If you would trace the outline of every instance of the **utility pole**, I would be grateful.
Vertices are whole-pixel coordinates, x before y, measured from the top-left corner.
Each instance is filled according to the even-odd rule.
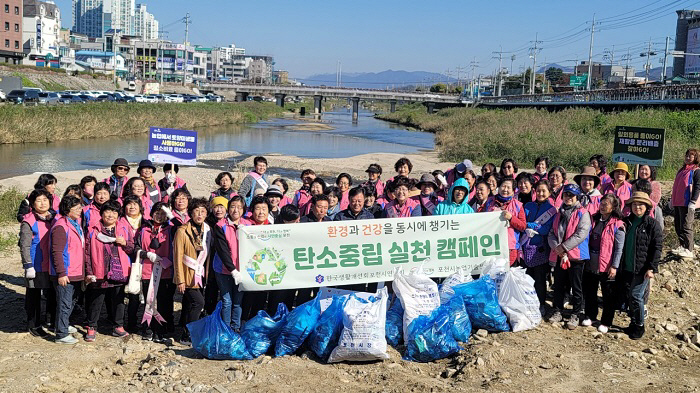
[[[546,87],[547,78],[546,77],[547,64],[546,57],[545,57],[543,65],[543,75],[542,92],[543,94],[547,92],[548,90],[545,89]]]
[[[510,71],[509,75],[512,75],[513,73],[513,63],[516,59],[516,55],[514,54],[512,54],[510,59],[511,61]]]
[[[470,62],[471,74],[471,79],[470,77],[472,87],[470,93],[471,94],[473,94],[473,89],[475,73],[475,68],[476,70],[479,66],[477,60],[476,62],[476,57],[474,57],[474,60]],[[478,91],[477,94],[478,96]]]
[[[628,46],[628,49],[627,54],[625,59],[626,61],[625,71],[624,84],[626,88],[627,86],[627,81],[629,69],[629,65],[631,58],[630,53],[630,49]]]
[[[183,74],[183,78],[182,85],[185,86],[186,84],[187,72],[188,58],[188,54],[187,47],[189,39],[189,25],[191,22],[190,15],[191,14],[187,13],[183,21],[186,26],[185,32],[184,53]]]
[[[498,54],[498,57],[494,56],[493,59],[498,58],[499,60],[498,75],[497,96],[501,96],[502,88],[502,57],[503,53],[502,49],[502,45],[501,45],[498,52],[491,52],[494,54]]]
[[[669,49],[670,37],[667,36],[666,39],[664,55],[662,73],[662,83],[665,84],[665,82],[667,74],[667,60],[669,52]]]
[[[645,76],[645,87],[648,82],[649,79],[650,63],[651,47],[651,37],[648,44],[648,49],[646,53],[646,58],[645,71],[646,69]]]
[[[446,77],[446,94],[450,93],[449,92],[449,85],[451,74],[452,74],[450,69],[449,68],[445,71]]]
[[[592,76],[592,67],[593,45],[594,34],[595,20],[595,14],[593,14],[593,19],[591,23],[591,32],[589,50],[588,69],[587,86],[587,90],[590,91],[592,83],[591,84]]]
[[[526,68],[524,65],[522,68],[522,84],[521,82],[522,89],[522,93],[520,94],[524,95],[525,93],[525,76]]]
[[[163,87],[164,79],[163,75],[164,71],[164,62],[162,44],[163,39],[163,35],[167,33],[167,32],[163,30],[159,31],[159,45],[160,55],[159,53],[160,59],[160,80],[161,90]]]
[[[456,67],[457,73],[457,85],[460,89],[461,91],[461,82],[460,78],[461,72],[466,71],[466,67],[458,66]]]
[[[538,33],[536,33],[536,38],[534,42],[534,47],[530,49],[532,54],[531,56],[533,59],[533,64],[531,72],[530,90],[530,94],[535,94],[535,88],[536,66],[536,61],[537,51],[542,49],[537,47],[537,45],[543,41],[538,41]]]

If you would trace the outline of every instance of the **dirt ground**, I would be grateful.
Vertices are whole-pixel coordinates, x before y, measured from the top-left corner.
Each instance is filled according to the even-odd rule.
[[[195,351],[178,343],[160,344],[143,341],[135,334],[123,340],[99,333],[95,343],[80,342],[73,346],[63,346],[25,333],[24,290],[19,253],[14,249],[0,258],[0,392],[292,392],[441,392],[487,390],[494,391],[596,392],[613,391],[684,392],[700,390],[700,325],[699,284],[697,278],[698,260],[678,261],[667,255],[655,280],[648,309],[647,334],[640,341],[632,341],[616,327],[604,335],[591,327],[568,331],[560,324],[543,323],[534,330],[516,333],[489,334],[484,337],[474,334],[461,352],[450,358],[427,364],[409,362],[401,359],[402,348],[389,348],[390,359],[383,362],[356,364],[323,364],[309,351],[301,350],[297,355],[278,358],[263,357],[250,361],[214,361],[201,358]],[[369,162],[379,161],[388,170],[397,158],[378,155],[344,160],[304,160],[292,157],[269,157],[271,165],[297,170],[305,167],[322,168],[331,174],[349,166],[360,176]],[[209,169],[196,172],[190,167],[181,171],[196,196],[204,196],[214,186],[208,183],[219,169]],[[434,168],[437,160],[429,154],[416,158],[418,171]],[[19,184],[28,189],[36,175],[0,181],[3,187]],[[673,225],[667,216],[665,250],[677,247],[676,236],[667,230]],[[58,174],[59,184],[68,184],[85,173]],[[617,313],[614,324],[626,327],[630,319]],[[81,332],[82,315],[74,315],[73,321]],[[226,153],[216,153],[208,159],[226,159]],[[18,230],[16,224],[1,228],[6,231]]]

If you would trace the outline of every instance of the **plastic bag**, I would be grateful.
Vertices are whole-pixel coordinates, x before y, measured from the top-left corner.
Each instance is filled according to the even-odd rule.
[[[498,297],[501,307],[507,316],[513,332],[521,331],[531,329],[535,327],[541,322],[540,305],[534,286],[534,280],[526,274],[525,269],[521,268],[512,268],[505,276],[500,288]]]
[[[349,298],[343,309],[343,327],[337,347],[333,350],[328,360],[329,363],[344,361],[368,361],[389,359],[385,334],[386,312],[388,296],[388,291],[386,287],[378,290],[376,296],[368,301],[353,295]]]
[[[482,328],[493,332],[508,331],[509,327],[506,316],[504,315],[498,302],[498,296],[494,282],[489,275],[485,275],[477,280],[470,282],[458,285],[454,287],[456,294],[461,296],[473,327],[478,329]]]
[[[437,285],[434,281],[423,272],[420,268],[405,274],[401,268],[397,268],[395,272],[392,288],[400,300],[404,310],[403,323],[403,332],[404,338],[407,337],[408,325],[417,317],[421,315],[430,315],[436,308],[440,306],[440,300]]]
[[[501,283],[505,277],[505,273],[509,270],[510,265],[509,260],[501,258],[496,259],[492,259],[486,262],[483,267],[481,275],[489,275],[493,281],[497,291],[500,290]]]
[[[275,350],[275,356],[278,357],[294,353],[302,344],[315,327],[320,317],[320,299],[317,297],[292,310],[287,316],[286,321],[276,341]]]
[[[459,268],[457,271],[446,278],[444,280],[439,288],[440,305],[445,304],[453,297],[455,293],[452,287],[463,283],[472,281],[471,276],[467,275],[465,276],[462,268]]]
[[[421,315],[414,319],[409,326],[406,341],[407,348],[404,359],[413,361],[424,362],[428,362],[443,358],[458,352],[460,348],[454,336],[453,330],[455,318],[452,315],[453,308],[464,304],[457,298],[447,304],[441,306],[436,309],[428,316]]]
[[[404,311],[398,298],[394,295],[392,299],[391,305],[387,310],[385,328],[385,334],[388,344],[395,347],[399,345],[403,337],[402,333],[403,331],[403,317]]]
[[[257,315],[246,322],[241,331],[241,335],[250,354],[255,358],[259,357],[267,352],[271,345],[277,338],[286,321],[286,317],[288,314],[288,309],[284,303],[279,303],[276,314],[272,317],[263,310],[258,311]]]
[[[341,296],[333,296],[331,303],[321,315],[316,326],[308,338],[308,343],[311,350],[321,359],[327,360],[332,350],[336,347],[343,328],[343,307],[346,301],[347,297]]]
[[[471,322],[463,301],[460,297],[453,297],[446,305],[449,311],[451,328],[453,336],[457,341],[467,343],[471,334],[472,328]]]
[[[187,324],[187,328],[191,337],[192,347],[198,352],[209,359],[226,360],[249,360],[253,358],[246,348],[245,344],[241,336],[233,331],[221,318],[221,302],[219,302],[215,310],[212,314],[201,319]]]

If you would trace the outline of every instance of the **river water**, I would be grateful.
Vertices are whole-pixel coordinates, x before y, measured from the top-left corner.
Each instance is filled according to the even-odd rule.
[[[413,153],[434,148],[434,134],[411,130],[401,126],[374,119],[372,112],[360,111],[358,123],[352,123],[350,111],[342,108],[322,114],[322,121],[334,129],[327,131],[308,131],[294,130],[295,126],[302,126],[308,122],[288,118],[274,119],[253,124],[198,129],[198,154],[234,150],[245,156],[275,153],[311,158],[342,158],[367,153],[385,152],[390,153]],[[148,150],[148,133],[141,135],[43,143],[0,145],[0,178],[42,172],[54,172],[109,167],[117,156],[125,158],[130,162],[136,162],[147,157]]]

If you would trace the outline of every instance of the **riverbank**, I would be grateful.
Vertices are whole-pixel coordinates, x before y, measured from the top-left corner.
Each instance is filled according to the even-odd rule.
[[[436,147],[442,160],[459,161],[466,158],[478,163],[493,162],[497,164],[505,157],[511,157],[523,167],[532,167],[537,156],[547,155],[553,163],[574,171],[586,163],[592,154],[602,154],[608,157],[612,156],[615,127],[619,125],[666,129],[665,142],[664,166],[659,169],[659,178],[672,180],[677,170],[682,164],[684,153],[687,148],[696,146],[700,133],[700,111],[673,111],[658,109],[650,109],[611,113],[605,113],[588,109],[570,109],[551,113],[545,110],[524,109],[502,110],[493,110],[466,108],[454,108],[444,109],[435,114],[427,114],[424,107],[415,105],[405,105],[394,113],[378,114],[376,118],[436,133]]]
[[[146,104],[96,103],[85,105],[32,106],[4,105],[0,111],[0,144],[42,142],[96,138],[118,135],[122,136],[146,133],[150,126],[184,129],[235,124],[251,123],[277,116],[281,116],[285,113],[283,109],[271,103],[246,102],[244,103],[180,103]]]

